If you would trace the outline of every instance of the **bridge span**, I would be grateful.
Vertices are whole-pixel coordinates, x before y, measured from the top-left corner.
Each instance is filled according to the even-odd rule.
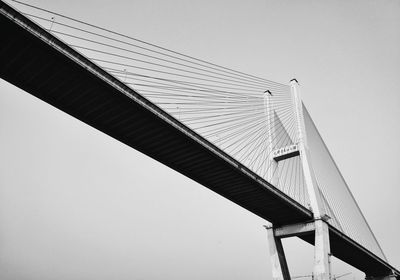
[[[272,185],[263,178],[180,122],[99,66],[51,34],[10,6],[0,1],[0,77],[5,80],[55,107],[181,173],[235,203],[278,226],[293,225],[300,223],[306,223],[313,220],[313,213],[308,209]],[[379,276],[393,274],[400,280],[400,272],[388,263],[334,227],[329,225],[329,232],[332,254],[340,259],[364,272],[369,276]],[[314,234],[310,231],[306,231],[298,237],[314,245]]]

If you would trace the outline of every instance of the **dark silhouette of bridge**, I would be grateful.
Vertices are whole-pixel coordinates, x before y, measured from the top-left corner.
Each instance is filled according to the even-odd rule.
[[[14,85],[108,135],[164,164],[272,223],[277,237],[297,236],[310,244],[314,244],[315,238],[313,225],[301,231],[297,229],[291,232],[288,226],[312,224],[316,216],[312,210],[284,192],[226,152],[172,116],[116,77],[50,33],[10,6],[1,1],[0,6],[0,77]],[[337,226],[328,223],[331,254],[364,272],[370,277],[380,277],[392,275],[399,280],[400,272],[390,265],[385,259],[349,236]],[[281,155],[276,161],[284,160],[286,155]]]

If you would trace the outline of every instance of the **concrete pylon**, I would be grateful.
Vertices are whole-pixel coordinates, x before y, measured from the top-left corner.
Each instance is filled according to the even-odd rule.
[[[303,169],[303,173],[309,198],[314,217],[315,229],[314,262],[314,267],[313,272],[314,280],[330,280],[331,278],[330,252],[329,229],[327,222],[329,218],[324,211],[323,203],[312,166],[311,157],[308,146],[304,119],[303,108],[298,82],[295,78],[290,81],[291,89],[297,121],[299,141],[298,145]]]
[[[312,167],[311,160],[311,156],[309,151],[304,119],[303,108],[298,81],[293,78],[290,82],[291,89],[297,122],[298,134],[298,144],[305,182],[310,202],[311,207],[315,218],[318,219],[325,216],[323,204],[317,184],[316,178]]]
[[[315,236],[314,251],[314,257],[313,280],[330,280],[331,276],[329,226],[327,222],[329,218],[325,210],[315,175],[311,163],[311,157],[308,146],[303,111],[303,107],[297,80],[293,79],[290,84],[298,130],[298,156],[300,156],[305,183],[315,221],[301,224],[281,226],[275,230],[271,223],[264,227],[267,229],[271,263],[272,267],[272,275],[274,280],[289,280],[290,276],[289,271],[281,241],[282,238],[299,235],[308,232],[314,232]],[[274,116],[273,101],[271,92],[267,91],[264,94],[264,104],[268,136],[268,140],[271,154],[273,146],[273,120]],[[277,181],[274,175],[278,167],[277,161],[272,160],[271,168],[267,173],[269,182],[273,184]],[[380,280],[392,280],[390,279],[377,279]]]

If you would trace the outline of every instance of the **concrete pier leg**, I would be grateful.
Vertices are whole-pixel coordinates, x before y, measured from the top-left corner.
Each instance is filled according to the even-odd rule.
[[[331,280],[330,248],[329,235],[329,230],[328,226],[325,221],[321,220],[315,220],[315,242],[314,251],[315,249],[314,256],[314,268],[313,272],[314,280]]]
[[[272,275],[274,280],[290,280],[290,276],[283,248],[282,243],[280,238],[275,236],[273,227],[272,226],[266,226],[268,238],[270,257],[272,268]]]

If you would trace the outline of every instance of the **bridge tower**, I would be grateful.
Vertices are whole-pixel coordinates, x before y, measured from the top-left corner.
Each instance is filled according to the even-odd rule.
[[[298,224],[284,225],[277,227],[271,224],[266,226],[272,267],[273,280],[290,280],[290,276],[289,271],[281,241],[282,238],[296,236],[311,232],[314,232],[314,257],[313,280],[331,280],[330,249],[329,230],[327,222],[330,218],[325,212],[321,196],[317,184],[316,178],[312,167],[311,158],[308,145],[303,114],[303,106],[300,93],[298,81],[295,79],[291,79],[290,84],[298,131],[298,143],[287,148],[283,153],[276,153],[272,152],[273,157],[272,162],[273,169],[272,174],[277,173],[275,169],[279,168],[278,162],[295,156],[299,156],[301,161],[302,168],[310,204],[314,217],[313,221],[306,223]],[[264,94],[264,102],[266,113],[268,127],[273,121],[274,112],[271,112],[270,105],[273,101],[273,95],[268,95]],[[268,140],[273,138],[273,129],[269,130]],[[276,181],[273,175],[268,178],[273,185]],[[268,143],[271,147],[273,143]]]

